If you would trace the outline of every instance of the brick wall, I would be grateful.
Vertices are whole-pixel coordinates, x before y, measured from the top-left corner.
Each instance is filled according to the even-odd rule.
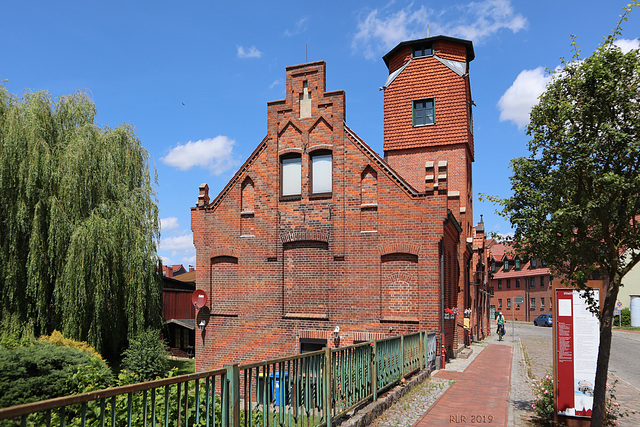
[[[472,234],[471,163],[473,159],[473,141],[468,126],[469,80],[454,74],[433,58],[421,58],[400,74],[385,92],[385,161],[345,125],[345,92],[326,90],[326,64],[320,61],[286,68],[286,98],[267,103],[267,135],[219,195],[211,201],[206,184],[201,186],[197,204],[192,210],[192,227],[197,254],[197,285],[209,295],[210,322],[196,341],[197,371],[216,368],[227,363],[243,363],[298,353],[302,339],[326,339],[329,346],[334,346],[333,329],[340,326],[340,345],[422,330],[445,332],[446,346],[451,355],[463,344],[462,315],[452,320],[442,320],[443,307],[464,307],[469,278],[464,269],[472,255],[467,240]],[[436,125],[413,129],[411,122],[411,104],[416,86],[420,97],[436,96]],[[316,154],[331,154],[331,192],[314,193],[312,157]],[[299,195],[294,191],[283,196],[283,161],[300,169]],[[442,58],[459,60],[469,47],[443,41],[435,46]],[[409,45],[390,55],[390,69],[401,66],[411,53]],[[429,184],[424,181],[430,161],[433,178]]]
[[[454,255],[449,257],[447,290],[455,299],[456,254],[459,237],[454,227],[445,235],[449,198],[446,191],[417,192],[391,171],[379,157],[344,124],[344,92],[325,92],[325,63],[313,63],[287,68],[287,99],[268,103],[268,135],[217,198],[210,202],[207,194],[201,194],[199,206],[192,208],[192,227],[197,254],[197,283],[211,298],[212,315],[203,335],[197,338],[197,370],[217,368],[225,363],[240,363],[298,353],[301,338],[324,338],[333,347],[332,332],[337,325],[341,330],[340,345],[426,329],[440,331],[440,287],[439,244],[441,240]],[[332,152],[332,194],[314,195],[310,185],[310,155],[320,149]],[[280,164],[282,155],[300,155],[302,178],[300,196],[280,197]],[[311,117],[300,118],[299,102],[304,80],[311,97]],[[251,233],[246,233],[245,218],[252,220]]]

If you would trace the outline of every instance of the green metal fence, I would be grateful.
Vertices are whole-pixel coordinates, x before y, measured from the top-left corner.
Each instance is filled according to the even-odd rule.
[[[435,354],[428,350],[435,347],[435,334],[419,333],[412,334],[333,349],[329,349],[245,365],[229,365],[221,369],[108,389],[0,409],[0,426],[137,426],[146,427],[165,426],[258,427],[331,426],[333,421],[366,402],[377,399],[379,394],[397,383],[403,378],[430,365]]]

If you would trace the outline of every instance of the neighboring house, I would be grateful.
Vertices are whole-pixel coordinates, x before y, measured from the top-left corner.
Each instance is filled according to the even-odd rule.
[[[172,277],[176,276],[181,275],[188,272],[187,271],[183,265],[163,265],[163,276],[168,277]]]
[[[622,285],[619,290],[617,301],[620,301],[622,304],[622,308],[630,308],[630,303],[631,299],[630,296],[634,295],[640,297],[640,264],[638,264],[622,279]],[[640,309],[640,306],[637,308]]]
[[[191,297],[196,288],[196,271],[192,269],[188,273],[181,264],[177,266],[167,266],[170,268],[163,271],[167,273],[163,278],[163,316],[165,323],[164,335],[173,354],[194,356],[195,347],[195,331],[196,327],[195,310]],[[174,269],[178,271],[186,271],[178,276],[171,277]]]
[[[473,230],[472,165],[474,154],[469,64],[474,58],[472,42],[441,36],[400,43],[383,58],[390,71],[384,86],[384,159],[376,153],[346,124],[345,92],[326,90],[326,63],[318,62],[286,67],[286,99],[267,103],[267,135],[220,193],[211,201],[206,183],[201,185],[197,205],[192,208],[192,231],[197,254],[197,289],[207,292],[207,305],[197,314],[208,321],[196,346],[198,371],[239,363],[286,356],[303,351],[340,346],[424,330],[441,333],[449,356],[461,349],[465,335],[462,310],[472,307],[471,329],[482,336],[488,333],[487,281],[480,251],[484,249],[484,230]],[[459,310],[457,317],[443,315],[446,308]]]
[[[491,315],[495,317],[495,313],[502,311],[508,320],[533,321],[539,314],[552,314],[553,295],[551,283],[553,279],[549,269],[539,260],[534,258],[528,259],[522,259],[516,255],[511,247],[491,240],[488,245],[490,249],[488,264],[491,277],[489,284],[491,295]],[[516,296],[522,296],[524,301],[521,305],[515,303]]]

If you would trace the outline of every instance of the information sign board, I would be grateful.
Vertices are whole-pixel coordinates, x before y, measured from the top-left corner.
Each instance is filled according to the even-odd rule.
[[[557,407],[559,415],[572,416],[590,417],[593,405],[593,397],[599,340],[599,319],[589,311],[587,302],[578,290],[571,290],[557,289],[554,322],[556,329]],[[593,297],[597,303],[599,300],[599,290],[595,289]]]

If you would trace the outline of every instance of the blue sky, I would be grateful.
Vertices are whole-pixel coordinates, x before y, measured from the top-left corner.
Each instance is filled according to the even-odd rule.
[[[570,34],[576,35],[584,56],[588,56],[614,27],[626,2],[616,0],[546,1],[357,1],[204,1],[66,2],[0,0],[0,78],[11,93],[46,89],[55,97],[83,89],[97,103],[97,125],[115,127],[125,122],[134,125],[158,175],[158,199],[163,226],[159,253],[167,264],[196,265],[190,225],[190,207],[196,204],[199,184],[206,182],[215,197],[266,134],[266,102],[284,98],[285,66],[320,60],[327,62],[327,90],[345,90],[347,98],[347,125],[382,155],[383,125],[383,93],[379,91],[388,73],[381,57],[401,41],[419,38],[441,34],[473,41],[476,57],[470,68],[475,133],[474,194],[485,193],[506,197],[510,194],[509,159],[526,154],[528,112],[546,83],[544,70],[558,67],[561,57],[571,57]],[[483,213],[486,230],[504,234],[510,232],[508,224],[495,214],[495,206],[476,200],[474,204],[475,223]],[[625,25],[621,43],[628,49],[637,45],[640,27],[640,10],[635,10]]]

